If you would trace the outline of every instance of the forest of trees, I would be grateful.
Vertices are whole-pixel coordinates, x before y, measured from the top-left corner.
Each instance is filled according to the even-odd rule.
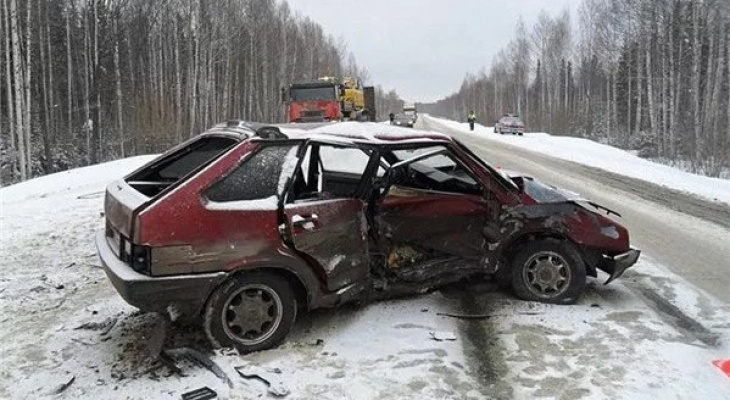
[[[730,0],[583,0],[579,8],[578,27],[573,27],[567,10],[554,18],[543,12],[533,27],[517,26],[515,37],[496,57],[489,71],[467,76],[458,92],[428,107],[432,113],[462,121],[470,109],[475,110],[481,122],[490,125],[503,113],[518,113],[525,121],[529,130],[572,135],[603,141],[624,148],[638,150],[640,155],[684,162],[694,171],[716,177],[730,167]]]
[[[292,82],[314,80],[321,76],[358,75],[367,80],[367,71],[359,67],[344,43],[326,34],[316,22],[293,13],[285,1],[255,0],[0,0],[0,89],[0,184],[6,184],[66,169],[140,154],[161,152],[218,122],[233,118],[270,122],[282,121],[285,116],[278,89]],[[377,93],[385,110],[398,95],[378,88]]]

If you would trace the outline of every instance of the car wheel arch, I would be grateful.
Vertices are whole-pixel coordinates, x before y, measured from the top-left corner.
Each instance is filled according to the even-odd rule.
[[[212,287],[206,299],[206,305],[217,289],[243,274],[270,273],[279,276],[287,281],[293,289],[297,303],[299,308],[304,307],[309,310],[315,300],[313,299],[314,291],[310,290],[305,282],[306,278],[302,277],[301,274],[289,268],[276,263],[271,263],[263,262],[252,265],[243,265],[228,272],[228,276],[216,285]],[[201,311],[203,313],[204,307]]]
[[[576,250],[583,260],[585,265],[587,276],[597,277],[597,271],[594,263],[589,262],[583,250],[581,245],[573,241],[566,235],[560,232],[554,231],[538,231],[536,232],[525,232],[516,236],[503,246],[502,254],[505,262],[501,264],[505,266],[509,269],[515,256],[519,253],[520,249],[527,243],[544,239],[570,243]]]

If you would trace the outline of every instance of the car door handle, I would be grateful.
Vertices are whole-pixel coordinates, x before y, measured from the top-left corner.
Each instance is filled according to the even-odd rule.
[[[314,213],[308,216],[304,216],[297,214],[291,217],[291,222],[293,226],[298,226],[306,228],[309,226],[313,227],[314,223],[318,221],[318,216]]]

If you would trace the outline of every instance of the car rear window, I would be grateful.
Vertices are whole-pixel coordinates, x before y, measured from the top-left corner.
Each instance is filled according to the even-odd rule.
[[[201,136],[156,160],[133,174],[126,179],[130,186],[147,196],[154,197],[170,186],[176,183],[194,171],[204,167],[240,141],[230,137],[212,136]]]
[[[520,118],[516,117],[503,117],[500,121],[501,124],[522,124],[522,120]]]
[[[204,194],[209,200],[217,202],[226,202],[263,199],[276,195],[283,166],[287,158],[287,153],[295,146],[291,144],[276,145],[270,144],[262,148],[246,159],[230,173],[221,180],[213,184]]]

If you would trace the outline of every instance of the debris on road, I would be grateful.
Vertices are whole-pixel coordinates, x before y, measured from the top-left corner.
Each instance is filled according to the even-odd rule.
[[[182,400],[206,400],[213,399],[217,397],[217,393],[213,390],[206,386],[205,386],[198,389],[188,392],[182,394]]]
[[[241,377],[248,379],[256,379],[261,381],[268,386],[267,392],[277,397],[283,397],[288,395],[290,391],[276,374],[280,374],[281,370],[278,368],[263,368],[251,365],[247,365],[241,366],[234,367]]]
[[[208,357],[200,352],[191,348],[185,347],[170,349],[165,350],[161,353],[168,357],[174,366],[173,370],[177,373],[183,372],[175,363],[174,360],[182,358],[207,369],[229,386],[231,388],[233,388],[233,383],[227,373],[223,371],[219,365]]]
[[[76,376],[72,375],[69,380],[59,386],[54,390],[53,389],[52,394],[56,395],[61,393],[63,392],[74,383]]]
[[[454,333],[452,332],[441,332],[435,331],[437,332],[429,332],[430,335],[434,340],[439,341],[454,341],[457,339]]]
[[[117,323],[117,317],[107,317],[104,321],[100,322],[88,322],[78,326],[73,330],[101,330],[100,334],[104,335],[108,334],[111,330]]]
[[[441,316],[464,319],[486,319],[494,317],[498,317],[507,316],[502,314],[466,314],[448,313],[444,313],[440,312],[436,315]],[[542,312],[515,312],[511,314],[520,315],[542,315]]]

